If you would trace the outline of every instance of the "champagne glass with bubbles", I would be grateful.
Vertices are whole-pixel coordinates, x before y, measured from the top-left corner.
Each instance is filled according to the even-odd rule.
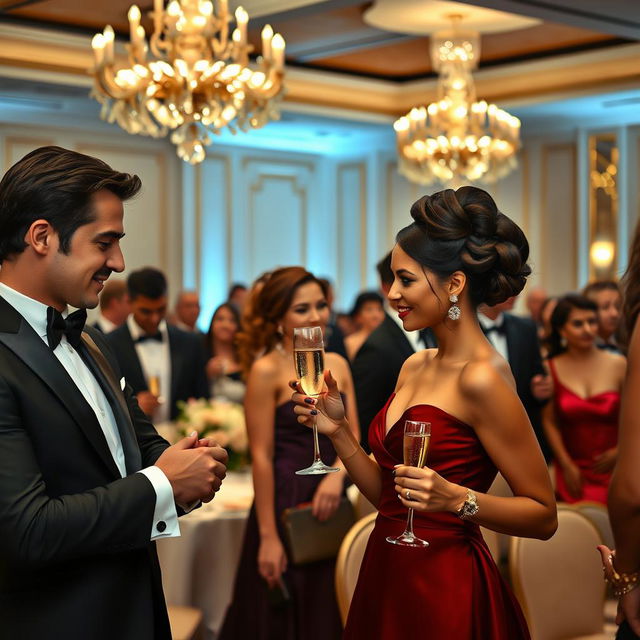
[[[311,397],[318,397],[322,392],[324,381],[324,343],[321,327],[306,327],[294,328],[293,344],[294,350],[294,360],[297,377],[305,394]],[[324,474],[339,471],[339,468],[331,467],[324,464],[320,457],[316,419],[313,418],[313,430],[314,456],[313,463],[308,467],[295,472],[299,475],[311,475]]]
[[[407,420],[404,427],[403,448],[403,461],[405,465],[412,466],[420,468],[425,466],[431,433],[431,423],[425,422]],[[387,537],[386,541],[392,544],[403,546],[416,547],[428,547],[430,543],[416,536],[413,531],[413,509],[409,508],[405,530],[399,537]]]

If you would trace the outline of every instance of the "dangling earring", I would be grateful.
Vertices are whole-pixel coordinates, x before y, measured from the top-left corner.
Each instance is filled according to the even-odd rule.
[[[565,337],[563,336],[561,336],[560,340],[560,344],[562,348],[566,348],[567,346],[567,341]]]
[[[461,313],[460,307],[456,304],[458,301],[458,297],[456,294],[452,294],[449,296],[449,300],[452,304],[448,310],[448,316],[451,320],[456,321],[460,319]]]
[[[276,332],[280,339],[282,339],[284,336],[284,331],[281,323],[277,327]]]

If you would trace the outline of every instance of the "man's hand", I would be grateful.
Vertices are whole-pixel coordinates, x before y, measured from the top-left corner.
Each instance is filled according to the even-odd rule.
[[[160,404],[157,396],[156,396],[149,391],[140,391],[136,397],[138,403],[141,409],[147,416],[152,417],[154,413]]]
[[[226,466],[228,459],[228,453],[209,438],[198,440],[196,432],[178,442],[164,451],[155,463],[164,473],[172,486],[176,502],[180,504],[189,504],[198,500],[205,502],[211,501],[221,485],[222,481],[226,475]]]
[[[537,374],[531,380],[531,391],[534,397],[539,401],[545,401],[551,398],[553,394],[553,383],[551,377],[548,375]]]

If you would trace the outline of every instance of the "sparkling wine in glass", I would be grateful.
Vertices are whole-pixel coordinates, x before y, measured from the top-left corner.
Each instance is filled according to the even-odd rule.
[[[158,402],[161,404],[165,401],[161,394],[160,377],[156,375],[151,375],[153,376],[149,376],[148,384],[149,390],[152,395],[156,396]]]
[[[403,463],[408,466],[421,467],[425,466],[429,445],[431,433],[431,423],[425,422],[407,420],[405,423],[403,441]],[[428,547],[430,543],[416,536],[413,531],[413,509],[409,508],[405,530],[399,537],[387,537],[386,541],[392,544],[403,546],[416,547]]]
[[[311,397],[318,397],[322,392],[324,381],[324,345],[321,327],[302,327],[294,329],[293,345],[294,349],[294,362],[297,376],[304,393]],[[316,420],[313,419],[313,430],[314,455],[313,463],[308,467],[295,472],[299,475],[311,475],[324,474],[339,471],[339,468],[331,467],[324,464],[321,459],[319,449],[318,436]]]

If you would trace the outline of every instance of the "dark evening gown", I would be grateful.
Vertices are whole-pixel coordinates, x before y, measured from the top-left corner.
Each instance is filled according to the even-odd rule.
[[[394,465],[402,462],[403,428],[406,419],[431,422],[431,439],[427,461],[428,466],[450,481],[481,492],[488,491],[497,471],[472,428],[433,405],[419,405],[408,408],[385,437],[386,414],[391,398],[372,422],[369,433],[371,447],[382,472],[382,491],[378,516],[364,556],[344,635],[345,640],[407,640],[413,638],[424,640],[530,640],[527,626],[518,603],[498,571],[477,525],[446,512],[414,513],[414,533],[431,544],[426,548],[401,547],[386,543],[386,536],[398,536],[404,529],[407,511],[397,498],[392,473]]]
[[[562,384],[558,378],[553,358],[549,364],[555,387],[554,403],[557,425],[568,454],[581,471],[583,479],[583,489],[581,497],[575,498],[569,493],[560,465],[555,465],[557,498],[565,502],[595,501],[606,505],[608,489],[611,473],[597,473],[592,468],[594,459],[603,452],[617,446],[618,423],[621,394],[615,389],[583,398]]]
[[[335,559],[298,566],[289,563],[283,578],[291,597],[289,602],[280,602],[277,593],[269,593],[266,583],[257,571],[257,559],[260,540],[256,511],[254,505],[250,512],[232,599],[220,635],[220,640],[338,640],[342,630],[334,589]],[[288,402],[276,407],[274,451],[275,511],[280,538],[286,546],[280,515],[285,508],[311,501],[319,483],[325,476],[297,476],[294,471],[311,465],[313,457],[313,431],[299,425],[293,410],[294,403]],[[329,438],[319,433],[320,454],[324,462],[330,465],[335,460],[336,454]]]

